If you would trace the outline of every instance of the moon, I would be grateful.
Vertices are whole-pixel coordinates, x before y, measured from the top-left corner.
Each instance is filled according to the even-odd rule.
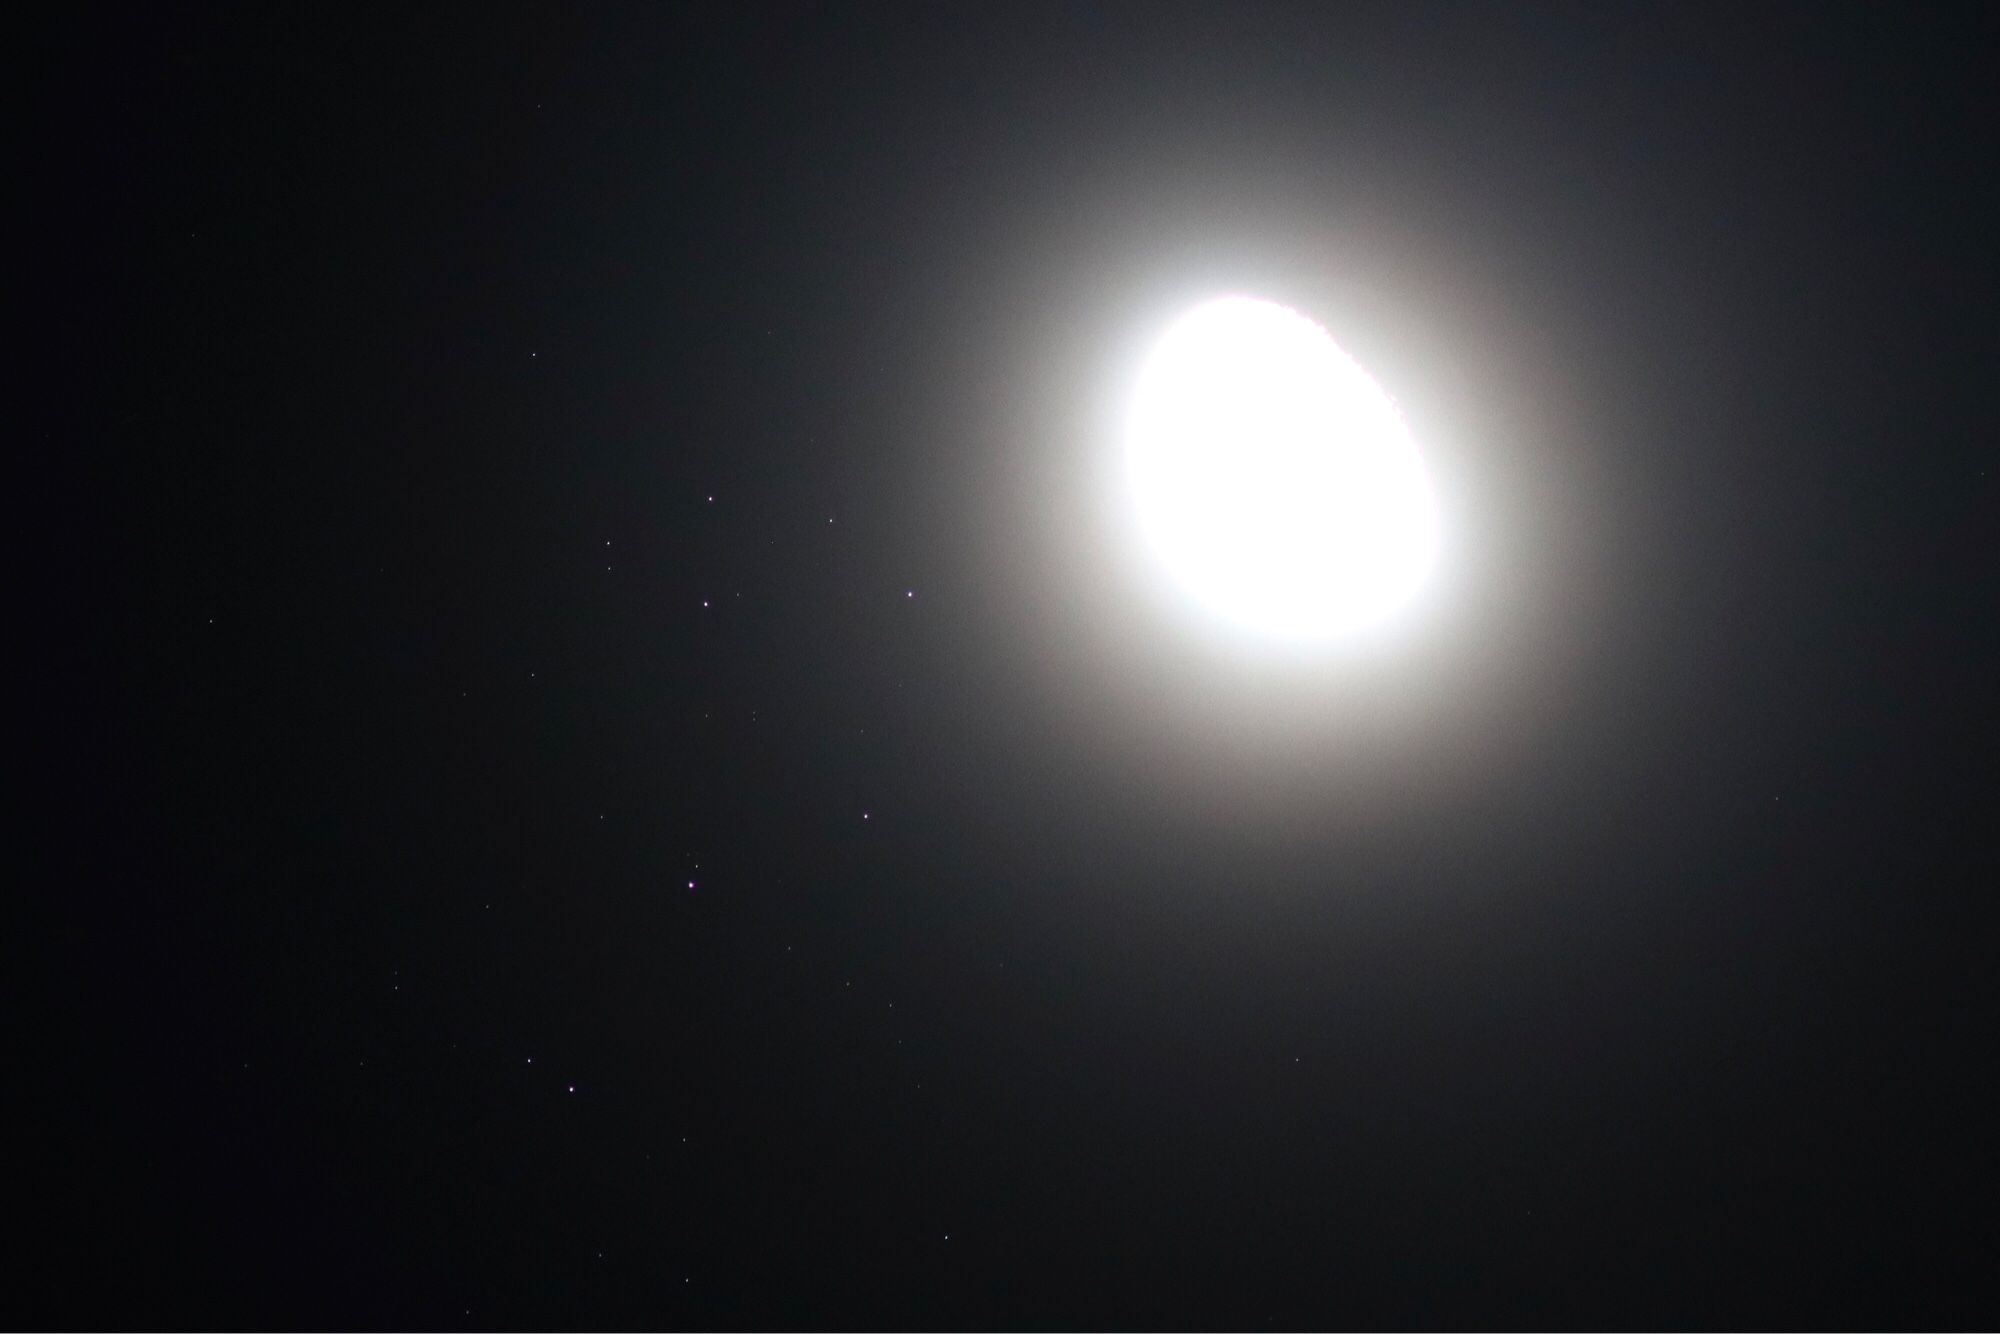
[[[1124,469],[1142,540],[1156,565],[1198,605],[1235,628],[1265,639],[1326,643],[1379,624],[1410,602],[1433,569],[1439,542],[1438,514],[1429,473],[1394,399],[1310,317],[1270,300],[1234,295],[1202,302],[1171,323],[1142,362],[1125,424]]]

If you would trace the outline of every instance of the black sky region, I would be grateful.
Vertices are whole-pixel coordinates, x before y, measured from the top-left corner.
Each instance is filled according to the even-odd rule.
[[[31,742],[17,1000],[18,1322],[183,1327],[1965,1326],[1991,1324],[1995,616],[1993,23],[1974,7],[1076,4],[73,8],[25,27],[20,283],[23,654],[46,684],[16,698]],[[1450,544],[1422,624],[1368,650],[1302,663],[1224,643],[1151,580],[1108,519],[1099,468],[1122,367],[1175,309],[1232,290],[1306,310],[1396,394],[1435,471]]]

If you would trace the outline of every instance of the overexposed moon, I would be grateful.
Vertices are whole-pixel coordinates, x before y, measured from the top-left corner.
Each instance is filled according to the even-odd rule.
[[[1169,326],[1142,364],[1126,422],[1125,471],[1143,540],[1158,566],[1197,603],[1233,626],[1261,637],[1298,641],[1328,641],[1381,622],[1412,599],[1434,564],[1439,538],[1436,504],[1428,473],[1395,401],[1318,323],[1284,305],[1245,296],[1226,296],[1195,306]]]

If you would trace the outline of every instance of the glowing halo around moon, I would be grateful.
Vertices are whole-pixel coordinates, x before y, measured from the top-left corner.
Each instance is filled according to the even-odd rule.
[[[1309,643],[1333,641],[1380,624],[1412,600],[1435,564],[1439,538],[1437,510],[1428,473],[1393,398],[1315,322],[1284,305],[1245,296],[1227,296],[1196,305],[1169,326],[1141,365],[1125,422],[1124,471],[1142,539],[1154,559],[1194,601],[1220,619],[1259,638]]]

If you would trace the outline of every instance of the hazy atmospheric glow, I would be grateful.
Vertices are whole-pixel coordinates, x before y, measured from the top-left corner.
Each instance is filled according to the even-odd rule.
[[[1287,306],[1233,295],[1198,305],[1171,325],[1143,363],[1127,420],[1125,467],[1145,542],[1165,570],[1200,604],[1241,629],[1284,640],[1327,640],[1378,622],[1411,598],[1433,564],[1438,538],[1436,510],[1426,470],[1394,401],[1320,326]]]

